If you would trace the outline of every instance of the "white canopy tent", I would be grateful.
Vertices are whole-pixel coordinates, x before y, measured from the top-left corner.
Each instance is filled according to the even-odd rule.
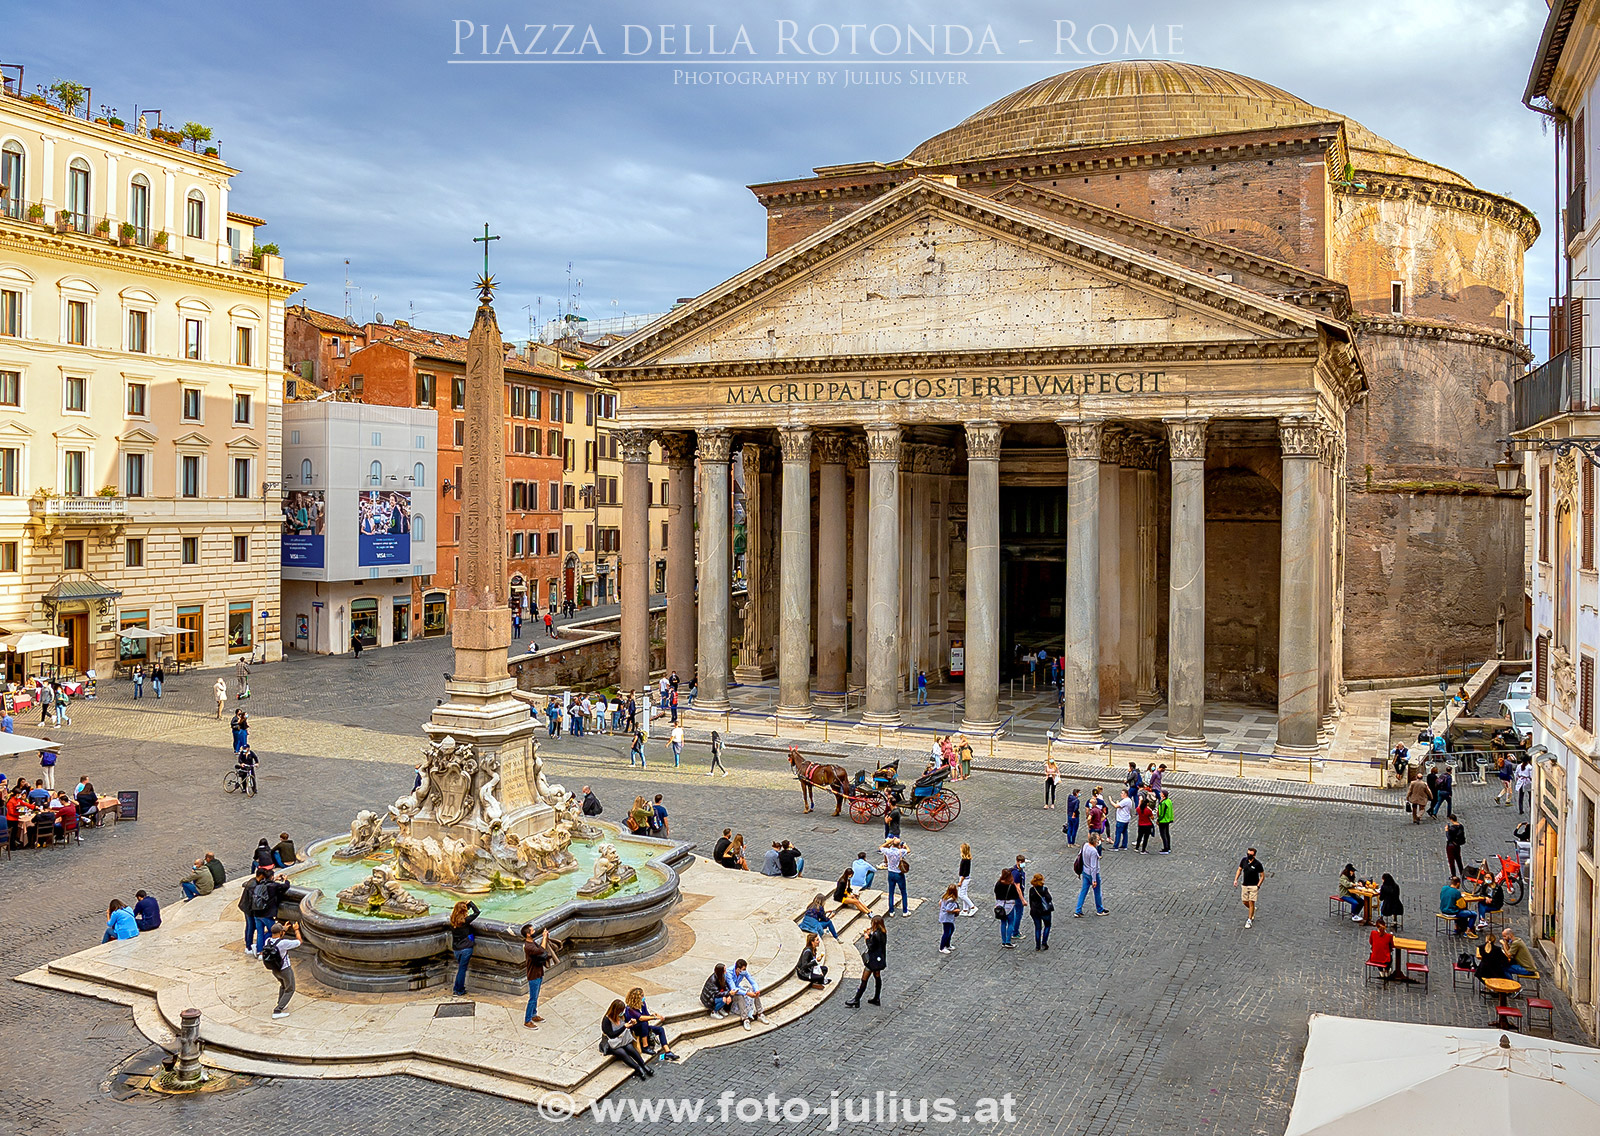
[[[15,734],[0,733],[0,757],[12,757],[59,748],[58,743]]]
[[[1297,1090],[1285,1136],[1373,1136],[1378,1133],[1450,1132],[1451,1136],[1533,1136],[1600,1131],[1600,1050],[1498,1029],[1458,1028],[1358,1019],[1313,1014]]]
[[[0,637],[0,645],[6,649],[19,654],[26,654],[41,651],[52,650],[70,645],[70,640],[63,637],[40,631],[26,631]]]

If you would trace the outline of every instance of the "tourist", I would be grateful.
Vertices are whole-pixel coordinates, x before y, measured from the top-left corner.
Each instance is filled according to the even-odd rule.
[[[681,757],[684,741],[684,734],[682,726],[678,724],[674,715],[673,724],[669,737],[673,756],[674,768],[681,767]]]
[[[1103,837],[1105,835],[1107,812],[1100,788],[1096,786],[1092,791],[1088,808],[1089,834]]]
[[[859,852],[857,857],[851,864],[851,887],[860,890],[871,886],[876,874],[876,870],[867,859],[865,851]]]
[[[0,708],[0,732],[7,734],[14,734],[15,730],[15,724],[11,709],[5,708]]]
[[[928,681],[925,671],[919,669],[916,680],[916,706],[928,706]]]
[[[1515,770],[1514,781],[1517,809],[1519,815],[1523,814],[1527,805],[1531,791],[1533,772],[1531,759],[1525,755],[1520,760]]]
[[[747,960],[741,958],[736,960],[731,981],[744,1028],[749,1031],[753,1020],[769,1025],[761,1000],[762,992],[749,972]]]
[[[67,691],[56,681],[52,681],[52,686],[54,693],[53,718],[56,729],[63,728],[71,725],[72,720],[67,712],[71,699]]]
[[[1164,855],[1169,855],[1171,850],[1170,837],[1170,828],[1174,814],[1174,808],[1167,791],[1163,790],[1160,793],[1160,801],[1156,810],[1156,822],[1162,841],[1162,848],[1159,854]]]
[[[736,833],[725,853],[724,860],[724,866],[733,869],[749,871],[745,851],[745,839],[741,833]]]
[[[1379,915],[1393,922],[1397,917],[1403,917],[1404,907],[1401,899],[1399,886],[1390,873],[1384,872],[1381,877],[1378,892],[1378,905]]]
[[[842,871],[833,891],[833,900],[843,906],[848,906],[870,916],[871,911],[857,896],[852,886],[852,870],[848,867]]]
[[[53,746],[48,746],[40,753],[40,765],[42,772],[42,781],[45,788],[52,791],[55,789],[55,768],[59,758],[59,754]],[[47,737],[42,741],[49,742]]]
[[[633,806],[629,813],[628,822],[629,831],[636,835],[649,835],[651,827],[653,812],[643,795],[637,795]]]
[[[824,895],[818,892],[803,913],[799,926],[802,931],[819,934],[825,931],[832,934],[837,942],[839,938],[835,925],[826,913]]]
[[[55,815],[55,834],[58,841],[73,840],[80,845],[82,841],[76,803],[63,791],[58,791],[50,807]]]
[[[1041,873],[1035,873],[1032,877],[1028,894],[1028,908],[1035,930],[1036,950],[1048,950],[1053,908],[1053,899]]]
[[[275,877],[270,867],[257,867],[253,876],[243,881],[241,888],[249,917],[249,927],[254,933],[254,942],[245,952],[252,956],[259,953],[278,918],[279,907],[290,886],[281,876]]]
[[[159,660],[154,665],[150,674],[153,692],[158,701],[162,698],[165,679],[165,672],[163,666]]]
[[[1447,817],[1451,814],[1453,807],[1453,775],[1450,767],[1446,766],[1441,769],[1432,788],[1435,794],[1434,799],[1430,807],[1430,816],[1436,817],[1442,807]]]
[[[521,638],[522,616],[520,610],[513,611],[511,620],[513,633],[512,638],[517,641]],[[359,658],[359,652],[357,654]]]
[[[664,838],[670,835],[670,828],[668,811],[663,802],[663,795],[658,793],[654,797],[651,809],[650,830],[651,835]]]
[[[902,814],[898,806],[892,803],[885,817],[885,837],[891,839],[899,839]]]
[[[1059,775],[1059,768],[1051,756],[1046,756],[1044,768],[1044,809],[1055,809],[1057,783]]]
[[[544,710],[547,721],[547,729],[548,737],[555,738],[560,730],[560,714],[557,702],[553,696],[549,696],[546,701]]]
[[[278,866],[272,850],[268,845],[267,838],[263,837],[259,841],[253,853],[253,859],[256,867],[270,870]]]
[[[972,852],[969,843],[963,842],[960,847],[960,859],[958,869],[958,880],[955,886],[961,914],[966,917],[974,917],[977,911],[977,905],[970,899],[969,890],[971,871]]]
[[[822,958],[822,948],[820,937],[814,932],[808,934],[795,968],[795,976],[815,989],[822,989],[827,983],[827,966],[818,961]]]
[[[544,616],[544,622],[547,638],[555,638],[553,611],[547,611]]]
[[[227,700],[227,684],[225,678],[219,677],[214,686],[214,694],[216,706],[215,718],[220,719]]]
[[[1138,768],[1137,763],[1129,761],[1128,772],[1125,776],[1125,789],[1130,801],[1136,802],[1140,791],[1143,785],[1143,777]]]
[[[142,663],[136,663],[132,672],[133,698],[137,700],[142,699],[145,676],[144,668]]]
[[[1156,766],[1148,781],[1148,789],[1156,799],[1160,799],[1163,794],[1164,781],[1167,770],[1165,764],[1162,763]]]
[[[1482,897],[1478,904],[1478,912],[1483,922],[1492,922],[1491,917],[1492,913],[1502,910],[1505,904],[1505,894],[1504,887],[1496,880],[1491,877],[1487,880],[1486,884],[1480,883],[1480,893]]]
[[[236,698],[241,700],[250,696],[249,684],[250,669],[246,658],[240,657],[235,665],[236,681]]]
[[[907,848],[897,837],[890,837],[880,849],[883,855],[888,884],[888,904],[887,917],[892,917],[895,892],[898,887],[902,905],[901,916],[906,917],[909,913],[905,877],[909,866]]]
[[[804,860],[800,850],[796,848],[787,840],[782,840],[779,854],[780,870],[782,876],[786,878],[798,878],[803,876],[803,870]]]
[[[203,861],[213,875],[214,886],[220,887],[226,882],[226,874],[222,862],[216,858],[212,852],[208,851],[203,854]]]
[[[1100,870],[1101,856],[1100,847],[1101,835],[1091,832],[1079,854],[1074,866],[1081,878],[1080,892],[1076,904],[1075,917],[1082,918],[1084,901],[1092,888],[1098,916],[1109,914],[1102,901]]]
[[[615,734],[623,732],[626,713],[622,693],[615,694],[611,702],[611,733]]]
[[[658,686],[658,709],[665,711],[668,707],[668,699],[671,687],[669,677],[664,675],[659,681]]]
[[[139,932],[153,931],[161,927],[161,916],[158,902],[143,889],[136,892],[136,901],[132,909],[134,919]]]
[[[732,829],[724,828],[721,836],[715,843],[712,859],[720,864],[731,842]]]
[[[633,1070],[635,1076],[642,1081],[654,1075],[654,1070],[649,1068],[638,1051],[635,1037],[625,1020],[625,1003],[620,999],[614,999],[601,1021],[602,1036],[601,1046],[604,1051],[625,1061]]]
[[[133,938],[137,937],[140,932],[133,912],[126,908],[121,900],[113,899],[107,907],[108,921],[102,939],[102,943]]]
[[[1478,949],[1476,953],[1474,972],[1475,977],[1480,980],[1491,978],[1502,979],[1507,977],[1509,961],[1498,940],[1490,935]]]
[[[658,1045],[660,1059],[677,1061],[678,1057],[669,1047],[664,1028],[659,1024],[666,1020],[664,1015],[651,1013],[645,1001],[643,989],[636,987],[629,989],[626,999],[624,1018],[633,1034],[642,1056]]]
[[[39,688],[39,702],[41,713],[39,725],[43,726],[52,720],[54,697],[51,687],[47,684],[41,684]]]
[[[1013,917],[1019,902],[1013,877],[1010,868],[1002,870],[994,887],[995,909],[995,917],[1000,922],[1001,943],[1002,949],[1013,949]]]
[[[1080,821],[1081,799],[1079,790],[1075,787],[1069,794],[1065,805],[1067,816],[1066,821],[1063,825],[1062,830],[1068,837],[1068,846],[1075,846],[1077,833]]]
[[[481,913],[476,904],[470,901],[458,901],[454,906],[449,917],[451,950],[456,963],[456,971],[453,989],[453,994],[459,998],[467,993],[465,984],[469,964],[474,951],[475,939],[473,924]]]
[[[1128,830],[1134,814],[1134,805],[1130,790],[1125,789],[1123,795],[1115,807],[1115,837],[1112,850],[1126,850],[1128,846]],[[1138,775],[1135,768],[1133,774]]]
[[[712,730],[710,740],[710,764],[707,771],[707,776],[712,776],[718,769],[722,770],[723,776],[727,777],[728,771],[720,759],[724,748],[722,739],[718,731]]]
[[[761,871],[763,875],[776,877],[781,875],[780,855],[781,845],[779,841],[773,841],[770,848],[765,852]]]
[[[1502,949],[1507,959],[1506,976],[1514,978],[1532,977],[1538,973],[1535,959],[1527,943],[1516,935],[1509,927],[1501,931]]]
[[[261,948],[260,956],[265,966],[275,977],[279,985],[279,994],[272,1017],[277,1020],[289,1016],[287,1008],[296,988],[293,966],[288,952],[301,945],[299,922],[280,923],[274,922],[269,929],[269,933]]]
[[[299,858],[294,842],[290,838],[288,833],[284,832],[279,834],[279,841],[272,849],[274,860],[277,867],[288,867],[298,862]]]
[[[206,864],[200,860],[195,860],[193,867],[193,873],[179,881],[186,902],[202,895],[209,895],[214,891],[215,883],[212,874]]]
[[[1447,861],[1447,871],[1457,875],[1465,876],[1465,870],[1462,862],[1461,851],[1465,841],[1465,827],[1457,818],[1453,812],[1447,812],[1447,827],[1445,831],[1445,849]]]
[[[645,739],[642,732],[635,730],[633,734],[629,753],[630,761],[630,767],[637,763],[641,770],[647,768],[644,750]]]
[[[859,1008],[869,977],[874,985],[872,998],[868,999],[869,1004],[881,1006],[881,974],[886,962],[886,927],[883,917],[873,916],[868,929],[862,935],[865,945],[862,955],[862,973],[860,983],[854,997],[845,1004],[853,1008]]]
[[[260,760],[251,747],[247,745],[237,751],[235,757],[235,768],[238,772],[240,783],[245,795],[252,796],[256,795],[257,788],[256,770]]]
[[[1515,764],[1508,755],[1497,758],[1500,786],[1494,804],[1502,804],[1508,807],[1513,804],[1515,769]]]
[[[1025,855],[1018,853],[1013,867],[1009,870],[1012,878],[1016,902],[1012,910],[1012,921],[1011,934],[1014,939],[1020,932],[1021,923],[1027,911],[1027,897],[1026,888],[1028,880]]]
[[[1247,911],[1247,917],[1244,925],[1247,929],[1251,927],[1256,913],[1260,886],[1265,874],[1264,868],[1257,858],[1257,849],[1251,846],[1240,862],[1236,874],[1234,884],[1240,888],[1241,901]]]
[[[668,707],[670,714],[670,722],[675,728],[679,723],[679,697],[677,689],[675,685],[669,693],[668,703]]]
[[[1136,850],[1141,854],[1149,854],[1148,845],[1150,838],[1154,831],[1155,811],[1152,802],[1152,794],[1147,790],[1141,797],[1136,811],[1137,833]]]
[[[1355,894],[1351,890],[1359,886],[1356,870],[1352,864],[1347,863],[1341,872],[1338,881],[1338,895],[1341,903],[1350,904],[1352,921],[1361,922],[1366,904],[1366,898]]]
[[[951,941],[957,916],[960,912],[961,900],[958,885],[949,885],[940,900],[938,919],[941,925],[941,938],[938,950],[945,955],[953,952]]]
[[[1384,919],[1379,918],[1369,935],[1370,951],[1367,962],[1368,966],[1381,966],[1385,968],[1384,981],[1406,980],[1398,971],[1393,950],[1394,937]]]
[[[1440,914],[1453,916],[1455,920],[1455,934],[1477,939],[1476,930],[1479,917],[1476,912],[1468,910],[1468,901],[1464,898],[1460,887],[1461,879],[1457,876],[1452,876],[1447,884],[1441,888],[1438,909]]]
[[[965,779],[970,776],[973,757],[973,749],[969,741],[964,734],[959,734],[957,738],[956,747],[958,771],[955,776],[959,779]]]
[[[712,1019],[721,1019],[726,1017],[733,1004],[734,993],[727,979],[725,963],[718,962],[703,985],[699,1000],[708,1011]]]
[[[626,730],[633,731],[638,730],[638,705],[633,692],[629,692],[626,707]]]
[[[1432,801],[1432,794],[1426,781],[1422,777],[1410,782],[1407,789],[1406,800],[1414,824],[1420,824],[1421,811]]]
[[[80,785],[75,796],[80,821],[85,824],[93,823],[99,812],[98,801],[98,794],[92,785],[85,779]]]
[[[581,808],[582,814],[591,818],[602,814],[603,808],[591,787],[586,785],[582,787]]]
[[[530,923],[522,928],[525,971],[529,995],[525,1011],[525,1028],[536,1028],[544,1019],[538,1012],[538,1000],[545,969],[559,961],[556,952],[550,943],[549,931],[546,927],[537,941],[534,937],[534,926]]]
[[[350,643],[353,659],[359,661],[363,644],[358,633],[352,633]]]

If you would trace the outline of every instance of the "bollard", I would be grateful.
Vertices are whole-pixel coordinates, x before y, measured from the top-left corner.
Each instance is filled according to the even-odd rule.
[[[1243,775],[1243,751],[1239,751],[1238,773],[1238,777],[1242,779]]]
[[[179,1036],[178,1058],[174,1072],[176,1083],[183,1086],[197,1087],[202,1079],[200,1060],[202,1052],[200,1033],[201,1013],[198,1009],[190,1008],[182,1011],[180,1015],[181,1024]]]
[[[724,712],[724,736],[730,732],[730,716],[731,712]]]
[[[1308,784],[1313,784],[1313,760],[1309,755],[1307,760],[1308,764]]]

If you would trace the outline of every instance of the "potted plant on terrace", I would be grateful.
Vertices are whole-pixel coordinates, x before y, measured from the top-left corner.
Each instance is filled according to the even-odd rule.
[[[156,233],[153,239],[153,246],[159,250],[166,250],[168,246],[169,236],[168,232],[164,230]]]
[[[67,209],[60,209],[56,211],[55,220],[55,228],[58,233],[65,233],[71,227],[73,216],[72,212]]]
[[[126,125],[125,121],[118,117],[113,116],[108,119],[108,124],[115,129],[120,130],[125,130]]]
[[[61,109],[70,116],[75,116],[78,108],[84,104],[89,90],[84,86],[69,80],[57,80],[47,88],[47,92],[54,96]]]
[[[108,238],[110,230],[110,219],[102,218],[97,223],[94,230],[95,235]]]
[[[212,132],[210,128],[196,122],[191,121],[185,123],[178,132],[181,139],[190,143],[191,149],[198,153],[200,143],[212,139]]]
[[[127,247],[133,245],[138,234],[136,226],[130,222],[125,221],[120,225],[118,233],[118,242],[120,246]]]
[[[35,222],[43,223],[45,216],[45,210],[43,205],[39,203],[33,203],[28,206],[26,214],[27,220]]]
[[[114,485],[109,484],[101,486],[96,495],[103,498],[114,498],[120,496],[120,490]]]

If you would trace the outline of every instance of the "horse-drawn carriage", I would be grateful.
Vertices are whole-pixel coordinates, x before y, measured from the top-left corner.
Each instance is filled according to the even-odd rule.
[[[819,787],[836,795],[836,817],[848,801],[850,818],[857,823],[883,819],[893,808],[912,812],[921,826],[930,831],[941,830],[959,815],[961,799],[945,784],[951,775],[949,766],[941,766],[923,774],[908,787],[897,778],[899,759],[879,767],[869,777],[863,769],[851,781],[843,767],[810,762],[802,758],[797,749],[791,748],[790,762],[800,780],[807,813],[813,810],[813,790]]]

